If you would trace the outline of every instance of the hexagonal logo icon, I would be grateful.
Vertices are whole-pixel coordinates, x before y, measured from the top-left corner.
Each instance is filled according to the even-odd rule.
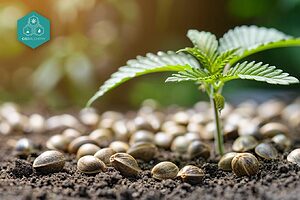
[[[18,40],[28,46],[32,48],[35,48],[45,43],[50,40],[50,21],[46,18],[34,11],[29,13],[17,21],[17,32]]]

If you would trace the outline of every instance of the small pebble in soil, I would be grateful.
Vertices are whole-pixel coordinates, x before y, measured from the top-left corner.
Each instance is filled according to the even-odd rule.
[[[32,141],[26,138],[22,138],[18,140],[15,146],[15,153],[16,155],[21,157],[25,157],[31,154],[35,151],[35,147]]]
[[[49,131],[56,131],[64,129],[71,127],[76,128],[74,129],[80,130],[84,129],[83,125],[79,122],[77,118],[72,115],[68,114],[64,114],[60,115],[56,115],[51,117],[46,120],[46,130]]]
[[[257,145],[255,149],[255,153],[262,158],[269,160],[269,159],[273,159],[277,158],[278,154],[278,153],[275,147],[274,148],[271,144],[267,143],[262,143],[258,145]]]
[[[110,143],[109,147],[113,149],[115,152],[120,153],[124,153],[129,149],[129,145],[125,142],[121,141],[112,141],[114,142]]]
[[[204,130],[200,131],[199,134],[201,139],[206,140],[212,140],[214,137],[215,128],[215,124],[211,121],[212,122],[207,123],[205,126]]]
[[[161,130],[165,132],[173,137],[180,136],[180,135],[184,135],[186,132],[186,127],[181,125],[176,124],[174,121],[168,121],[164,122],[161,128]]]
[[[286,136],[287,135],[281,134],[279,134],[277,135],[272,138],[272,142],[274,142],[277,146],[279,150],[284,151],[290,149],[290,148],[292,144],[292,143],[291,139]]]
[[[186,125],[188,124],[189,120],[190,117],[188,113],[183,111],[180,111],[176,113],[173,115],[173,122],[174,120],[177,124]]]
[[[62,133],[62,134],[68,142],[69,143],[71,142],[76,138],[82,135],[78,130],[72,128],[69,128],[65,129]]]
[[[291,152],[290,153],[287,157],[287,159],[288,161],[296,164],[300,166],[300,148],[296,149]]]
[[[220,161],[218,163],[218,168],[223,170],[226,171],[232,171],[232,166],[231,168],[232,159],[239,153],[234,152],[231,152],[227,153],[221,157]]]
[[[238,176],[250,176],[254,175],[258,172],[259,168],[259,162],[256,157],[252,154],[248,153],[238,153],[232,160],[232,171]]]
[[[87,155],[80,158],[77,163],[77,169],[81,172],[87,174],[93,174],[98,173],[102,171],[104,172],[107,170],[106,167],[105,163],[96,157],[95,156]]]
[[[188,132],[185,134],[185,138],[190,142],[194,141],[199,140],[201,139],[199,135],[199,133],[193,132]]]
[[[113,139],[113,134],[111,130],[102,128],[100,129],[96,129],[89,134],[89,136],[92,140],[96,141],[99,146],[102,147],[107,147],[109,143],[111,143]]]
[[[243,136],[241,136],[237,138],[234,142],[232,146],[233,151],[240,152],[245,152],[254,149],[258,144],[258,142],[253,136],[247,135]]]
[[[196,140],[190,143],[187,150],[187,153],[190,159],[201,157],[205,159],[208,159],[210,156],[210,147],[206,144],[200,141]]]
[[[158,153],[158,149],[157,148],[154,144],[147,142],[140,142],[132,145],[127,151],[127,153],[134,157],[134,158],[146,161],[148,161],[152,160],[157,153]]]
[[[133,177],[138,175],[140,171],[141,171],[135,158],[130,155],[126,153],[116,153],[110,157],[110,162],[113,167],[119,171],[124,176]]]
[[[238,127],[239,126],[235,125],[229,123],[225,123],[224,126],[224,138],[225,140],[230,139],[234,139],[238,137]]]
[[[243,119],[238,119],[238,134],[241,136],[257,136],[259,135],[258,131],[259,129],[259,125],[260,119],[258,122],[258,120],[254,118],[253,119],[245,118],[241,118]]]
[[[173,141],[171,145],[171,149],[174,153],[175,152],[182,154],[186,153],[187,150],[190,143],[190,141],[185,138],[187,137],[183,136],[177,136]]]
[[[92,140],[90,137],[86,136],[81,136],[79,137],[78,137],[71,142],[68,147],[68,152],[70,153],[74,153],[76,154],[79,148],[84,144],[90,143],[93,144],[97,145],[96,141]]]
[[[112,128],[111,128],[114,133],[115,139],[118,140],[123,141],[127,141],[129,138],[131,134],[129,130],[128,129],[125,119],[124,120],[120,120],[116,121],[112,124]],[[108,127],[104,126],[102,126],[106,128]]]
[[[112,127],[114,123],[115,122],[122,119],[123,118],[123,114],[119,112],[113,111],[106,111],[102,113],[101,119],[99,123],[99,126],[104,128],[108,128],[108,129],[112,128]]]
[[[100,151],[100,147],[97,146],[97,145],[89,143],[85,144],[84,144],[81,146],[80,147],[77,152],[76,157],[78,159],[84,156],[89,155],[94,155],[99,149]]]
[[[204,176],[204,174],[203,170],[196,166],[190,165],[188,165],[184,167],[178,172],[177,177],[179,177],[185,182],[192,184],[197,184],[201,182]]]
[[[266,120],[274,118],[280,115],[284,107],[285,106],[283,102],[282,102],[278,100],[273,99],[266,101],[259,105],[257,109],[257,113],[262,119]]]
[[[204,131],[204,127],[203,127],[204,125],[200,122],[196,123],[198,122],[193,122],[191,121],[187,126],[187,131],[191,132],[196,133],[200,136],[198,137],[202,136],[199,134]],[[195,116],[197,115],[192,115]],[[191,120],[193,119],[192,117]],[[202,116],[201,114],[200,116]]]
[[[28,122],[30,131],[36,133],[42,133],[44,131],[45,127],[45,119],[42,115],[35,113],[33,114],[31,114],[28,118]]]
[[[94,155],[96,157],[102,161],[108,166],[112,165],[111,164],[110,161],[110,157],[116,153],[112,148],[106,147],[108,148],[104,148],[97,151]]]
[[[156,179],[162,180],[167,179],[172,179],[176,177],[179,171],[179,169],[174,163],[167,161],[163,161],[165,162],[161,162],[154,166],[151,171],[152,176]]]
[[[150,121],[144,118],[145,117],[138,116],[133,120],[133,124],[136,130],[142,130],[153,131],[153,126],[148,122]]]
[[[66,151],[68,146],[69,142],[65,137],[64,135],[58,134],[56,135],[52,135],[54,136],[50,137],[46,143],[46,147],[49,149],[53,150]]]
[[[166,133],[162,132],[159,132],[155,134],[154,143],[155,141],[156,146],[166,149],[170,148],[173,138],[172,136]]]
[[[80,111],[79,116],[80,121],[85,125],[89,127],[96,127],[99,122],[100,118],[100,117],[94,108],[88,107],[90,108],[84,108]]]
[[[271,122],[262,126],[259,131],[264,138],[270,138],[276,136],[274,135],[283,134],[288,134],[289,130],[287,126],[281,123],[275,122]]]
[[[282,166],[280,166],[278,170],[279,172],[284,174],[288,172],[289,170],[288,166],[284,165]]]
[[[154,141],[154,133],[150,131],[144,130],[139,130],[137,131],[131,135],[129,143],[132,144],[140,142],[146,142],[153,143]]]
[[[61,171],[63,168],[65,163],[65,159],[63,154],[61,152],[53,150],[49,150],[51,151],[46,151],[36,158],[33,163],[33,168],[37,171],[43,173],[52,173]]]

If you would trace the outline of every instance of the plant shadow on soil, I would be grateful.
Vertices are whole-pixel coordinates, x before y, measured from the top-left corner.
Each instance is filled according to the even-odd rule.
[[[218,169],[216,156],[212,155],[208,162],[201,159],[188,160],[183,157],[179,157],[169,151],[161,150],[156,159],[147,163],[138,161],[143,171],[138,178],[126,178],[113,168],[109,168],[107,172],[94,175],[86,175],[76,171],[76,159],[74,155],[65,154],[66,158],[66,163],[63,171],[51,174],[38,174],[32,169],[32,164],[35,157],[27,158],[27,160],[16,158],[13,154],[13,148],[8,145],[10,139],[15,138],[20,138],[20,135],[12,135],[10,136],[1,136],[0,155],[0,199],[66,199],[147,199],[151,200],[160,199],[170,199],[174,200],[181,199],[244,199],[299,199],[300,186],[299,182],[300,178],[300,167],[286,161],[287,153],[281,154],[277,160],[269,161],[260,160],[261,162],[259,173],[251,177],[236,177],[232,172],[225,172]],[[178,165],[180,168],[187,164],[192,164],[200,167],[206,172],[202,182],[197,185],[192,185],[185,183],[178,179],[158,181],[152,178],[150,171],[153,166],[159,162],[167,160],[171,161]],[[32,134],[27,136],[35,142],[43,145],[49,135],[40,135]],[[229,148],[230,142],[227,142],[227,149]]]

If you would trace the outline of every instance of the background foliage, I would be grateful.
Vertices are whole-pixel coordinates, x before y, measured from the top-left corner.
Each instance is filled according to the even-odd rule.
[[[187,1],[181,0],[104,0],[100,1],[92,0],[46,0],[41,2],[26,0],[22,1],[12,0],[0,1],[0,34],[1,38],[0,49],[0,101],[14,101],[19,103],[39,105],[43,107],[61,108],[83,106],[105,80],[129,59],[133,58],[137,55],[143,55],[147,52],[156,52],[160,50],[175,50],[191,45],[185,35],[187,30],[191,28],[213,32],[220,36],[229,29],[237,25],[248,24],[255,24],[259,26],[273,27],[293,36],[300,36],[300,0],[237,0],[217,1],[191,0]],[[135,107],[146,98],[155,98],[164,105],[177,104],[188,106],[201,99],[206,99],[205,95],[197,92],[196,87],[193,83],[163,84],[168,74],[153,74],[130,81],[98,101],[96,105],[103,108],[122,108]],[[34,50],[29,49],[16,40],[16,20],[32,10],[36,11],[50,19],[52,29],[50,42]],[[262,61],[278,66],[296,77],[300,78],[300,48],[289,48],[287,49],[278,49],[261,53],[251,58],[257,61]],[[226,99],[238,101],[236,96],[253,96],[251,92],[254,88],[267,89],[273,86],[262,83],[257,83],[250,81],[230,82],[224,89]],[[299,84],[286,87],[275,86],[271,91],[288,90],[299,92]]]

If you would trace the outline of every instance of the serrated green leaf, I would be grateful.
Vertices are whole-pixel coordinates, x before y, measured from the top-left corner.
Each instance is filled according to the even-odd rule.
[[[216,73],[223,69],[227,64],[230,64],[230,61],[237,57],[237,53],[235,53],[239,50],[237,49],[233,49],[222,53],[217,57],[212,65],[213,65],[212,68],[212,73]]]
[[[230,30],[226,33],[219,40],[220,45],[218,49],[219,52],[225,52],[234,49],[239,48],[239,54],[242,54],[245,50],[249,50],[254,49],[261,45],[265,45],[269,43],[291,38],[291,36],[285,34],[275,29],[271,28],[269,29],[264,27],[250,26],[242,26],[238,27],[233,28],[235,29]]]
[[[150,73],[172,71],[179,71],[190,70],[200,68],[199,64],[196,59],[189,55],[182,53],[177,54],[171,51],[166,53],[162,52],[158,52],[157,54],[148,53],[145,57],[139,56],[135,59],[129,60],[126,66],[120,67],[118,71],[112,74],[110,79],[109,79],[101,86],[96,94],[88,101],[87,106],[91,105],[95,100],[110,90],[127,81],[135,77]]]
[[[191,81],[196,81],[194,80],[196,79],[187,77],[181,76],[183,77],[177,76],[174,74],[174,76],[169,77],[164,81],[167,82],[176,82]]]
[[[220,91],[220,88],[223,87],[224,82],[234,79],[247,79],[267,82],[273,84],[283,84],[283,85],[300,82],[297,78],[293,77],[279,69],[277,69],[273,66],[265,65],[256,62],[238,64],[227,72],[223,70],[225,66],[230,66],[247,56],[260,51],[279,47],[296,46],[300,46],[300,38],[295,39],[277,30],[253,26],[242,26],[229,31],[220,39],[220,45],[218,48],[218,42],[213,34],[206,32],[200,32],[196,30],[192,30],[188,31],[187,35],[194,45],[194,48],[187,48],[180,50],[178,54],[173,52],[153,54],[149,53],[145,57],[139,56],[135,59],[128,61],[126,66],[121,67],[116,73],[112,74],[111,78],[104,83],[96,94],[89,100],[88,105],[108,91],[114,88],[128,80],[141,75],[157,72],[172,71],[178,71],[165,81],[195,81],[206,86],[211,85]],[[185,55],[182,51],[191,55]],[[199,63],[202,65],[200,69]]]
[[[236,52],[239,56],[231,60],[230,63],[233,64],[242,59],[252,54],[262,51],[275,48],[294,46],[300,46],[300,38],[294,38],[275,29],[271,28],[260,27],[254,26],[240,26],[242,27],[237,27],[231,30],[224,34],[222,38],[219,39],[219,43],[218,52],[221,53],[229,51],[238,48],[240,49]]]
[[[177,72],[179,73],[173,74],[172,75],[172,76],[167,78],[165,82],[174,82],[191,81],[199,82],[203,81],[205,82],[211,80],[211,79],[210,75],[203,70],[201,69],[193,69],[191,70],[186,70]]]
[[[194,45],[196,47],[205,54],[211,59],[213,59],[215,56],[218,46],[218,42],[216,38],[216,36],[209,32],[205,32],[203,31],[199,32],[198,30],[189,30],[187,34],[187,36],[191,41]]]
[[[196,47],[192,48],[188,47],[177,51],[178,52],[185,52],[195,57],[200,63],[203,68],[210,70],[211,66],[212,66],[213,62],[207,55],[202,52],[199,48]]]
[[[276,48],[291,47],[296,46],[300,46],[300,38],[293,38],[291,39],[285,39],[278,41],[260,45],[253,49],[247,50],[244,51],[243,54],[231,60],[230,63],[233,64],[246,57],[253,54],[263,51]]]
[[[266,82],[272,84],[277,84],[286,85],[295,83],[299,83],[298,79],[292,76],[289,76],[289,74],[284,72],[280,69],[276,69],[276,67],[274,66],[270,66],[267,64],[263,64],[262,62],[256,63],[254,61],[250,63],[246,61],[240,64],[241,63],[239,63],[228,71],[221,79],[221,80],[225,82],[234,79],[244,79],[260,81]]]
[[[222,94],[216,93],[214,97],[215,102],[218,110],[219,110],[219,112],[224,108],[225,102],[225,98],[221,95]]]

